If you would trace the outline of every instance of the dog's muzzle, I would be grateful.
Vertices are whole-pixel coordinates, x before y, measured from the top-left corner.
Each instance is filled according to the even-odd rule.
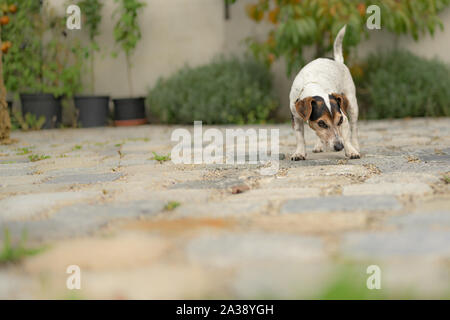
[[[341,151],[344,147],[344,145],[340,142],[336,142],[334,145],[334,150],[337,151]]]

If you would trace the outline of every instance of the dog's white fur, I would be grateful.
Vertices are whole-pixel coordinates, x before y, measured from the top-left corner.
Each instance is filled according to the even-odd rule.
[[[345,33],[346,25],[339,32],[335,40],[334,47],[334,60],[321,58],[314,60],[301,69],[294,81],[290,93],[290,109],[293,116],[293,124],[296,135],[297,143],[297,148],[291,158],[293,160],[305,159],[306,156],[304,134],[304,121],[298,113],[295,106],[297,99],[301,100],[307,97],[320,96],[325,100],[326,105],[331,113],[331,108],[328,95],[333,93],[344,94],[349,101],[348,113],[350,120],[343,114],[343,122],[339,129],[342,138],[346,156],[352,158],[360,158],[359,150],[357,122],[358,116],[358,106],[355,91],[355,86],[349,70],[344,62],[342,51],[342,43]],[[314,149],[315,153],[323,151],[323,144],[320,138]],[[327,149],[333,147],[330,145],[324,145]]]

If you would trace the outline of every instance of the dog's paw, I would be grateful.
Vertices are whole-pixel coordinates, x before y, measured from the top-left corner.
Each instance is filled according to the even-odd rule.
[[[351,152],[353,153],[346,154],[346,158],[347,157],[351,159],[359,159],[361,158],[360,154],[356,152]]]
[[[324,151],[322,146],[318,146],[314,147],[314,148],[312,152],[315,153],[320,153]]]
[[[313,153],[319,153],[324,152],[324,147],[323,143],[319,140],[318,140],[313,149]]]
[[[294,153],[291,157],[291,161],[298,161],[305,160],[306,158],[306,154]]]

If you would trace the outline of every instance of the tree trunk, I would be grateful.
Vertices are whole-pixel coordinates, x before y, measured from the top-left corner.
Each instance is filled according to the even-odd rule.
[[[0,49],[0,144],[7,144],[11,143],[10,135],[11,125],[6,98],[6,89],[4,83],[3,74],[2,53]],[[0,37],[0,48],[2,42]]]

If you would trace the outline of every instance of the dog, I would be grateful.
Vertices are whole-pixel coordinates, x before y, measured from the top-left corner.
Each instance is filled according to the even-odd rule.
[[[328,58],[319,58],[309,63],[301,69],[294,80],[290,93],[290,108],[292,116],[292,125],[296,135],[297,147],[291,157],[292,161],[306,160],[304,133],[304,121],[315,131],[319,138],[312,152],[322,152],[326,150],[340,151],[344,148],[346,157],[353,159],[360,158],[357,126],[358,112],[358,107],[353,79],[348,68],[344,63],[342,44],[346,29],[345,25],[339,32],[334,43],[334,59]]]

